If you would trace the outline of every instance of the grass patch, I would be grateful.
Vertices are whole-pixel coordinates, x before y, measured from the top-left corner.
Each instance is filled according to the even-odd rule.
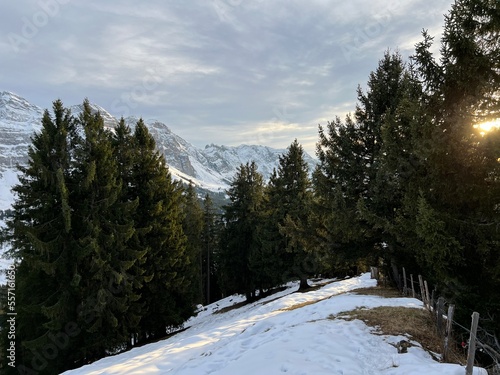
[[[317,303],[325,299],[329,298],[331,297],[329,297],[318,300],[307,301],[305,302],[296,304],[282,309],[279,310],[281,311],[292,311],[303,307]]]
[[[353,293],[367,295],[373,295],[380,296],[386,298],[395,298],[404,297],[397,288],[391,287],[379,286],[374,287],[362,288],[355,289],[351,291]]]
[[[415,341],[419,342],[425,350],[431,353],[442,353],[444,339],[437,334],[434,322],[431,315],[427,310],[423,309],[400,307],[379,307],[371,309],[358,309],[341,313],[335,316],[330,316],[330,320],[338,318],[348,320],[359,319],[369,326],[376,328],[375,333],[383,335],[406,336]],[[466,359],[458,349],[450,348],[450,363],[458,363],[463,364]]]

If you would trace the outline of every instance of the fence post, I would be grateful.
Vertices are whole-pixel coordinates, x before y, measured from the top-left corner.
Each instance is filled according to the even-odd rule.
[[[407,286],[406,272],[404,267],[402,268],[403,276],[403,293],[406,297],[408,289]]]
[[[421,298],[425,305],[425,291],[424,286],[423,279],[421,275],[418,275],[419,282],[421,294]]]
[[[449,343],[451,339],[451,336],[453,324],[453,320],[454,310],[455,307],[452,303],[448,308],[447,319],[447,323],[445,333],[444,345],[443,354],[443,362],[447,362],[448,361],[449,351]]]
[[[426,302],[428,310],[431,311],[430,300],[430,296],[427,282],[428,281],[424,280],[425,292],[426,298]]]
[[[412,289],[412,297],[415,298],[415,291],[413,278],[413,274],[410,274],[411,283]]]
[[[438,335],[442,335],[443,333],[443,324],[444,304],[444,299],[443,297],[439,297],[438,299],[437,308],[437,329]]]
[[[466,370],[466,375],[473,375],[473,369],[475,356],[476,344],[476,337],[479,317],[479,313],[473,312],[472,316],[472,320],[470,336],[469,341],[467,361]]]

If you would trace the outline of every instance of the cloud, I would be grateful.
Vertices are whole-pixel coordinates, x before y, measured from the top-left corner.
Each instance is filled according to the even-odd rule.
[[[304,139],[313,153],[318,125],[354,109],[357,84],[363,85],[387,48],[400,49],[404,56],[410,55],[423,27],[438,32],[452,0],[437,0],[430,5],[426,0],[382,1],[279,0],[275,1],[251,0],[192,0],[188,2],[153,0],[139,3],[126,0],[116,3],[93,0],[29,0],[6,3],[0,16],[0,52],[2,56],[2,89],[14,91],[40,106],[49,107],[53,99],[60,98],[68,105],[79,103],[86,97],[107,109],[115,116],[133,114],[165,122],[172,130],[198,146],[210,143],[235,145],[241,143],[262,143],[286,148],[294,138]],[[22,36],[23,20],[30,20],[41,11],[40,3],[58,2],[58,8],[25,44],[20,52],[14,52],[8,36],[14,33]]]

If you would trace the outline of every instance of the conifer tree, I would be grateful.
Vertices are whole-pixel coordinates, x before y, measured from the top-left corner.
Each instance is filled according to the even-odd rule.
[[[136,232],[135,239],[140,248],[147,250],[143,266],[145,282],[140,291],[141,297],[140,302],[144,304],[144,309],[141,315],[140,330],[140,339],[165,336],[168,327],[178,326],[194,312],[194,301],[184,298],[183,294],[187,292],[190,286],[190,282],[184,273],[190,261],[186,252],[186,237],[182,228],[182,188],[177,183],[173,182],[164,158],[156,148],[156,144],[143,121],[139,120],[133,134],[136,155],[134,161],[132,194],[140,200],[135,216],[136,227],[145,229]]]
[[[304,159],[304,152],[302,147],[295,139],[285,154],[280,156],[278,169],[272,176],[267,191],[270,206],[274,211],[271,215],[278,232],[281,238],[275,235],[279,242],[279,255],[288,274],[300,278],[299,290],[308,289],[307,277],[319,270],[319,261],[313,245],[311,225],[312,213],[312,193],[307,164]]]
[[[122,185],[109,131],[105,129],[103,120],[99,113],[94,114],[87,99],[83,104],[83,110],[77,119],[78,135],[75,140],[75,153],[72,174],[75,184],[72,188],[73,195],[73,233],[77,243],[73,251],[76,255],[74,283],[79,288],[76,296],[80,302],[78,309],[79,314],[77,322],[81,328],[82,333],[79,342],[79,351],[83,360],[90,361],[104,357],[107,351],[122,347],[130,338],[130,326],[135,327],[138,322],[138,316],[128,314],[129,305],[139,297],[133,293],[129,270],[134,266],[139,252],[129,247],[128,243],[134,232],[134,224],[131,213],[135,204],[120,199],[122,194]]]
[[[320,126],[317,150],[320,164],[314,175],[315,187],[319,203],[319,210],[323,211],[323,233],[328,251],[337,253],[336,261],[343,263],[341,259],[353,262],[359,257],[368,256],[377,259],[376,249],[380,255],[385,245],[393,249],[396,245],[396,240],[387,230],[388,221],[392,221],[396,207],[400,186],[394,179],[399,177],[397,170],[388,169],[386,162],[396,154],[388,155],[385,147],[384,137],[393,137],[391,147],[396,147],[396,136],[403,140],[408,130],[402,124],[400,129],[390,120],[399,115],[398,111],[405,95],[409,95],[412,89],[411,79],[399,54],[386,52],[377,69],[370,74],[366,93],[358,87],[358,104],[353,118],[348,116],[344,123],[338,118],[327,125],[326,131]],[[387,184],[393,189],[387,189]]]
[[[259,287],[256,276],[250,266],[250,259],[261,246],[258,227],[261,223],[261,214],[263,194],[263,177],[257,170],[257,165],[253,162],[239,167],[228,192],[231,203],[224,207],[225,228],[223,233],[222,244],[218,260],[221,268],[220,272],[221,284],[227,294],[238,292],[246,295],[247,300],[252,300],[255,296],[255,290]]]
[[[204,303],[208,304],[222,297],[218,286],[216,274],[216,259],[215,254],[217,253],[220,228],[217,223],[216,214],[213,202],[208,192],[203,199],[203,227],[201,240],[202,242],[202,281],[204,297]]]
[[[13,217],[7,221],[7,228],[3,238],[11,243],[11,255],[16,265],[16,357],[17,369],[8,368],[16,373],[34,371],[41,374],[54,374],[71,367],[74,360],[75,342],[68,337],[67,345],[52,351],[49,358],[44,354],[46,349],[53,346],[52,338],[64,331],[67,323],[76,321],[76,305],[79,301],[75,297],[76,282],[75,277],[76,271],[74,249],[76,244],[73,238],[72,232],[74,221],[70,204],[71,164],[71,149],[70,140],[75,129],[69,110],[65,109],[61,101],[57,100],[53,104],[53,116],[46,109],[42,119],[42,131],[33,135],[28,154],[28,165],[20,168],[19,184],[14,187],[17,197],[13,207]]]
[[[462,305],[491,314],[500,310],[500,305],[491,301],[498,300],[499,281],[497,274],[499,234],[495,228],[500,221],[498,209],[500,193],[499,135],[497,130],[484,134],[474,127],[483,122],[498,119],[500,115],[500,103],[498,93],[500,82],[498,34],[500,29],[499,2],[487,0],[461,0],[454,3],[446,19],[441,48],[442,59],[438,63],[431,55],[432,38],[425,32],[423,41],[418,45],[414,58],[421,80],[425,82],[427,99],[424,106],[431,121],[428,134],[419,151],[425,158],[428,172],[423,182],[417,199],[407,199],[416,214],[414,224],[415,237],[426,244],[419,256],[419,261],[432,269],[438,282],[450,293],[459,298]]]
[[[183,230],[187,240],[186,245],[186,253],[189,258],[190,263],[187,272],[186,276],[191,282],[190,292],[192,296],[193,301],[197,303],[201,303],[203,298],[202,267],[202,240],[204,221],[204,213],[193,184],[189,184],[186,189],[184,195],[183,211],[184,215],[183,226]]]
[[[119,244],[123,247],[120,250],[124,256],[128,256],[134,258],[134,263],[127,271],[128,277],[125,284],[119,287],[128,289],[128,306],[124,321],[126,330],[123,334],[133,337],[127,341],[127,346],[131,346],[137,339],[139,323],[141,319],[141,313],[144,309],[144,305],[140,300],[140,291],[143,286],[145,281],[143,265],[145,261],[147,249],[142,248],[136,240],[136,234],[146,230],[138,227],[135,223],[139,201],[138,197],[135,195],[133,173],[134,163],[136,159],[136,150],[134,146],[134,140],[130,127],[127,125],[122,117],[119,123],[114,129],[111,140],[118,170],[118,177],[120,182],[121,188],[118,198],[118,203],[123,209],[123,219],[133,223],[134,227],[134,233],[126,242]]]

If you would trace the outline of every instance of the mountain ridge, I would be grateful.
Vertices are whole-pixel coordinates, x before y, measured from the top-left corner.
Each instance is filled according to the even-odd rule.
[[[284,153],[287,149],[277,149],[266,146],[256,145],[246,145],[232,146],[208,144],[203,148],[198,148],[176,134],[164,123],[155,119],[143,120],[156,142],[158,150],[164,155],[172,177],[185,183],[192,183],[199,188],[214,192],[225,192],[240,165],[248,162],[255,161],[265,180],[269,178],[274,168],[278,166],[280,155]],[[41,130],[41,120],[44,112],[42,108],[31,103],[21,96],[8,91],[1,91],[0,96],[0,210],[8,209],[13,200],[13,196],[9,189],[17,182],[16,173],[16,165],[25,165],[27,161],[27,153],[32,134]],[[99,111],[106,127],[113,128],[118,124],[118,120],[104,108],[96,104],[90,103],[93,111]],[[126,124],[133,129],[140,117],[130,116],[125,119]],[[76,116],[82,111],[82,104],[70,106],[71,113]],[[306,153],[306,159],[311,171],[316,164],[316,160]]]

